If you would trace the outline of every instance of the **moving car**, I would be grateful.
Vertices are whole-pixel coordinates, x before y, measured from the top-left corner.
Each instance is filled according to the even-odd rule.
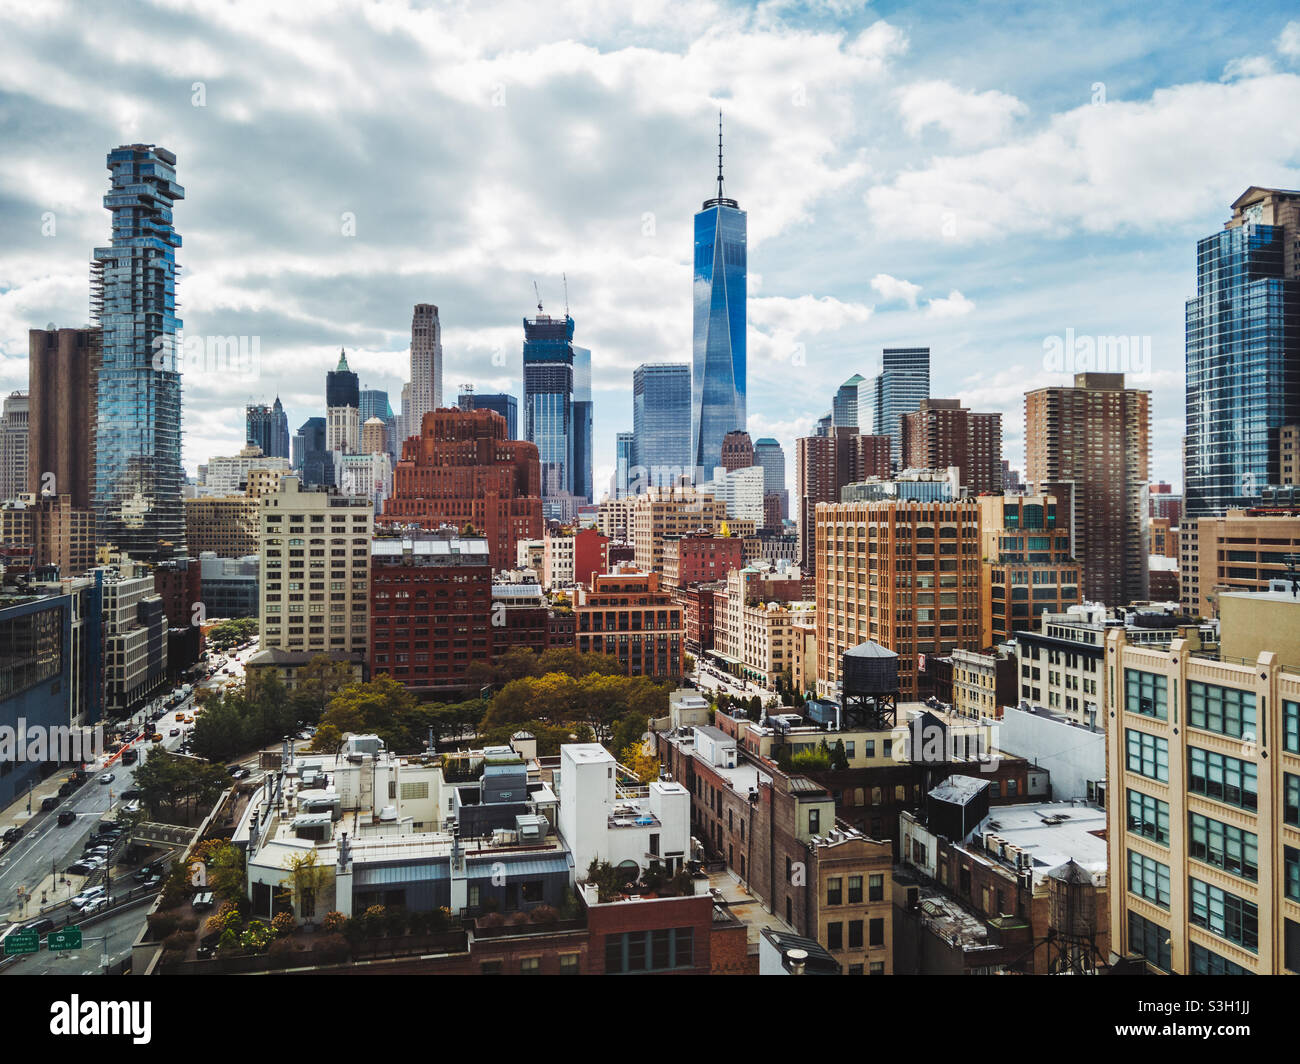
[[[44,798],[41,805],[42,811],[51,811],[59,806],[60,798],[53,796]]]
[[[175,737],[181,735],[181,729],[178,727],[172,727],[169,732],[169,737]]]
[[[57,821],[59,827],[68,826],[74,823],[76,819],[76,813],[70,810],[66,810],[59,813]]]
[[[113,772],[105,772],[99,776],[99,784],[108,784],[112,782],[115,777]]]
[[[121,792],[120,797],[124,800],[130,800],[142,798],[142,791],[137,788],[131,788]]]
[[[94,901],[105,897],[107,893],[107,888],[102,885],[88,888],[72,898],[69,903],[72,908],[84,911],[85,906]]]

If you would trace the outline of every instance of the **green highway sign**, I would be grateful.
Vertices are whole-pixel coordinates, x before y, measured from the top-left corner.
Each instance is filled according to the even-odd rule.
[[[80,927],[67,927],[61,930],[50,932],[47,938],[48,950],[55,951],[80,949],[82,945],[82,933]]]
[[[39,933],[34,930],[24,930],[11,933],[4,941],[4,952],[6,956],[37,953],[39,949]]]

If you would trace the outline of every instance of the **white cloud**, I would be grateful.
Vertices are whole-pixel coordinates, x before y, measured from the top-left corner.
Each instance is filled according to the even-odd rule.
[[[898,106],[905,130],[914,138],[921,136],[927,127],[933,125],[945,133],[953,146],[959,149],[982,146],[1003,139],[1016,119],[1027,113],[1027,106],[1015,97],[995,90],[981,92],[965,91],[945,81],[931,80],[910,84],[897,92]]]
[[[952,289],[947,297],[931,299],[927,301],[926,316],[934,318],[951,318],[965,316],[975,309],[975,303],[964,296],[960,291]]]
[[[1261,77],[1275,73],[1275,68],[1272,60],[1266,56],[1249,56],[1232,59],[1225,65],[1222,80],[1229,81],[1241,78]]]
[[[1281,32],[1276,46],[1278,52],[1290,58],[1300,57],[1300,21],[1292,21],[1287,23]]]
[[[871,288],[875,291],[887,302],[901,301],[914,308],[921,289],[920,285],[896,278],[883,273],[874,276],[870,282]]]

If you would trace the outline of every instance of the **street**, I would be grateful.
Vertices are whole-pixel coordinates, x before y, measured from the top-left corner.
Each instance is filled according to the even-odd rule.
[[[80,949],[61,952],[49,950],[43,939],[39,952],[21,956],[4,969],[0,974],[29,976],[44,975],[98,975],[103,973],[104,968],[116,965],[128,957],[149,908],[149,903],[142,903],[83,927],[83,945]],[[108,958],[108,964],[103,963],[105,954]]]

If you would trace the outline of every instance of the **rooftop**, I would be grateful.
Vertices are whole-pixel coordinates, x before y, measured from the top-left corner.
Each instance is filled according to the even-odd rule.
[[[981,836],[994,833],[1007,843],[1032,856],[1035,886],[1053,869],[1072,860],[1104,883],[1107,867],[1106,812],[1098,807],[1080,803],[1057,802],[1040,804],[1008,805],[995,807],[979,828]]]

